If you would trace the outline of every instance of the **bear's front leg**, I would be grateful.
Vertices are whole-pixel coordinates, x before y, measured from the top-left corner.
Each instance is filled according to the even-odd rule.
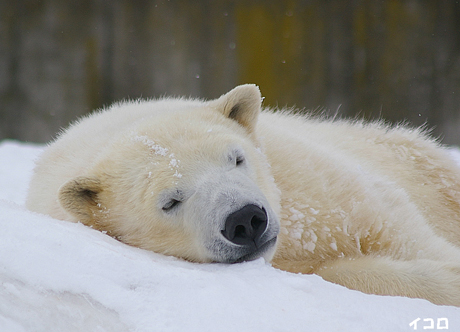
[[[427,299],[434,304],[460,306],[460,264],[422,259],[404,261],[383,257],[363,256],[358,258],[342,258],[325,264],[314,272],[328,281],[356,290],[371,294],[398,296]]]

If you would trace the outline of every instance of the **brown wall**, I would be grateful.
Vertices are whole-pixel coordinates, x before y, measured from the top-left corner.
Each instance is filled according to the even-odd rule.
[[[284,1],[177,0],[165,1],[106,0],[80,1],[46,0],[42,1],[2,0],[0,4],[0,137],[40,142],[46,142],[63,126],[76,117],[120,99],[169,95],[181,95],[214,98],[240,83],[257,83],[266,99],[264,105],[320,109],[349,116],[381,117],[393,122],[407,119],[415,125],[436,126],[435,135],[443,135],[445,143],[460,144],[460,5],[455,1],[410,0],[406,1],[334,0]]]

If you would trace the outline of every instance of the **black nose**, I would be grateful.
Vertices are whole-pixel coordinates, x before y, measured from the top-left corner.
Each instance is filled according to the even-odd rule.
[[[268,224],[266,211],[264,209],[252,204],[250,204],[230,214],[227,218],[225,224],[225,229],[221,231],[225,238],[235,244],[247,246],[252,246],[259,247],[261,237],[265,231]]]

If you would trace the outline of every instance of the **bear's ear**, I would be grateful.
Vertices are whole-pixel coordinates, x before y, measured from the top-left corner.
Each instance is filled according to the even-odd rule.
[[[67,182],[59,189],[58,198],[60,204],[67,212],[76,217],[84,224],[89,226],[93,226],[93,220],[98,209],[99,199],[99,195],[102,191],[101,181],[95,177],[90,177],[80,176]]]
[[[216,100],[211,101],[211,105],[227,117],[233,119],[243,126],[247,128],[249,132],[253,132],[257,122],[257,119],[261,109],[262,97],[259,88],[253,84],[244,84],[236,87]]]

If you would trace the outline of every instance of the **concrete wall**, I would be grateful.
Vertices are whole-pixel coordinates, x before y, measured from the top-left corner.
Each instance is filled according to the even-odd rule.
[[[455,1],[408,0],[404,1],[334,0],[288,1],[173,0],[169,1],[101,0],[66,1],[58,0],[0,0],[0,139],[9,138],[38,142],[48,141],[61,128],[77,117],[120,99],[169,95],[181,95],[214,98],[240,83],[257,83],[266,99],[264,105],[279,106],[289,105],[348,116],[381,117],[393,122],[407,120],[416,126],[425,123],[435,128],[434,134],[443,135],[445,143],[460,144],[460,5]]]

